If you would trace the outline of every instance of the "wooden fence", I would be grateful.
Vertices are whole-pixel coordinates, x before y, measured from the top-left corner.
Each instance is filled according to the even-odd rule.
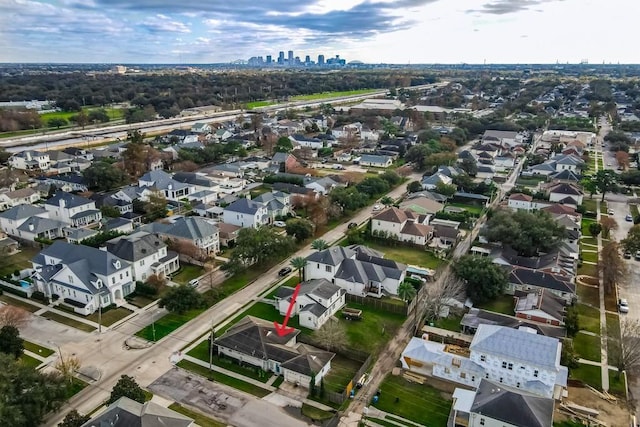
[[[392,303],[373,297],[365,297],[348,294],[346,294],[346,303],[354,303],[374,308],[380,310],[396,314],[401,314],[407,316],[412,310],[415,303],[415,298],[408,306],[405,302],[403,305]]]

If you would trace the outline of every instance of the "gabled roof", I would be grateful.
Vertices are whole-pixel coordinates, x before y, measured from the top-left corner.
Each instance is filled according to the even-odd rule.
[[[323,369],[325,365],[335,357],[335,353],[321,350],[307,345],[301,344],[296,349],[301,354],[281,364],[283,368],[312,377]]]
[[[156,253],[162,248],[166,247],[165,243],[155,235],[144,232],[138,232],[128,236],[120,236],[106,242],[107,250],[111,253],[122,259],[133,262],[149,257]],[[128,223],[129,221],[123,220]]]
[[[515,312],[528,312],[534,310],[540,310],[561,322],[563,321],[565,313],[565,306],[564,301],[552,293],[544,289],[539,291],[516,291],[514,295],[516,297]]]
[[[488,417],[503,423],[520,427],[550,427],[553,423],[554,399],[536,396],[513,389],[481,379],[471,408],[470,413]]]
[[[524,201],[525,201],[529,202],[533,200],[533,198],[532,196],[521,193],[513,193],[509,198],[509,200]]]
[[[408,222],[402,227],[401,233],[404,234],[416,236],[425,237],[429,236],[433,231],[433,227],[428,225],[420,224],[412,222]]]
[[[193,424],[193,419],[192,419],[170,409],[152,402],[139,403],[127,397],[121,397],[98,416],[83,424],[82,427],[165,427],[169,426],[174,427],[187,427]]]
[[[178,172],[173,175],[173,180],[183,183],[186,183],[203,187],[214,187],[218,184],[216,184],[204,175],[192,172]]]
[[[363,154],[361,157],[360,162],[379,163],[384,163],[386,164],[389,160],[393,161],[393,157],[389,156],[370,154]]]
[[[564,338],[566,335],[566,331],[563,327],[537,323],[528,321],[523,319],[508,315],[475,308],[471,308],[463,317],[461,321],[462,326],[475,329],[481,324],[498,325],[512,328],[516,328],[523,326],[536,330],[540,334],[547,336],[558,338]]]
[[[560,344],[558,339],[544,336],[522,329],[514,329],[501,326],[480,324],[474,336],[470,348],[471,352],[485,353],[500,356],[532,365],[554,370],[559,370],[560,350]]]
[[[154,170],[147,173],[140,177],[138,182],[150,182],[152,186],[159,190],[173,189],[175,190],[188,187],[185,183],[174,180],[169,174],[161,170]]]
[[[42,214],[48,212],[43,208],[27,204],[15,206],[5,211],[0,213],[0,218],[11,220],[18,220],[31,217]]]
[[[399,209],[395,207],[391,206],[383,210],[372,217],[372,220],[375,220],[402,224],[406,222],[408,218],[412,218],[415,216],[411,211],[407,212]]]
[[[574,216],[578,215],[576,212],[575,208],[560,204],[553,204],[544,208],[540,209],[543,210],[553,214],[565,214]]]
[[[217,227],[205,219],[195,216],[187,216],[179,219],[169,226],[164,232],[166,234],[181,238],[192,240],[194,240],[206,238],[219,233]]]
[[[59,207],[62,200],[64,203],[64,208],[73,208],[83,206],[89,204],[94,203],[94,201],[88,199],[77,195],[60,191],[58,192],[44,203],[47,205]]]
[[[18,230],[36,234],[43,232],[62,228],[66,227],[67,224],[61,221],[56,220],[42,217],[34,216],[24,222],[21,226],[17,228]]]
[[[559,183],[554,185],[549,188],[549,192],[552,193],[571,195],[579,196],[583,194],[581,190],[570,184],[566,183]]]
[[[570,170],[566,169],[559,172],[550,175],[551,178],[555,180],[559,180],[568,181],[578,182],[579,180],[578,176],[573,172]]]
[[[483,140],[490,139],[515,139],[518,133],[519,132],[513,131],[491,130],[486,130],[482,138]]]
[[[351,258],[355,257],[356,253],[354,250],[340,246],[337,246],[313,253],[306,258],[308,262],[313,262],[320,263],[326,265],[337,266],[345,259]]]
[[[265,206],[261,203],[256,202],[245,198],[240,198],[229,205],[224,209],[231,212],[237,212],[245,214],[255,215],[258,211]]]

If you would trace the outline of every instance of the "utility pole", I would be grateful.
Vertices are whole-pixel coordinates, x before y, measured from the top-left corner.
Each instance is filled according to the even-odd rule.
[[[213,370],[212,366],[213,362],[213,348],[215,335],[213,318],[212,320],[210,333],[209,354],[209,364],[210,376],[210,380],[213,380]]]

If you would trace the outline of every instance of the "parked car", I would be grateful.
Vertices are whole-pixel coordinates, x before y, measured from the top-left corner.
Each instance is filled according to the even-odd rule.
[[[353,222],[352,222],[348,224],[348,229],[352,229],[357,227],[358,225],[357,223]]]
[[[628,222],[632,222],[633,220],[633,218],[631,214],[627,214],[625,218],[626,221]]]
[[[614,211],[613,209],[609,209],[608,211],[608,215],[614,215]]]
[[[635,255],[635,260],[636,260],[640,261],[640,251],[637,251]]]
[[[628,313],[629,311],[628,301],[624,298],[620,298],[618,302],[618,309],[620,313]]]
[[[274,221],[273,225],[277,227],[286,227],[286,223],[283,221]]]
[[[627,251],[623,253],[625,254],[623,255],[624,259],[631,259],[632,255],[631,252]]]
[[[199,279],[195,278],[197,279],[193,279],[188,282],[189,286],[194,287],[194,288],[198,286],[199,282]]]
[[[383,209],[383,205],[379,204],[375,204],[373,207],[373,211],[379,211]]]
[[[290,272],[291,274],[292,268],[290,267],[285,267],[280,270],[279,269],[278,275],[282,277],[288,275]]]

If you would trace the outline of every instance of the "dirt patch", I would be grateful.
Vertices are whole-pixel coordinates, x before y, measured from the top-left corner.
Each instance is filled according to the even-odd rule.
[[[630,419],[630,414],[628,406],[624,400],[620,399],[616,402],[609,402],[599,397],[589,389],[577,387],[568,387],[568,398],[565,399],[565,403],[570,402],[590,408],[598,410],[600,413],[598,419],[604,422],[609,426],[624,426],[629,425]],[[553,420],[557,422],[569,419],[571,418],[563,412],[559,412],[559,405],[556,405],[556,409]]]

